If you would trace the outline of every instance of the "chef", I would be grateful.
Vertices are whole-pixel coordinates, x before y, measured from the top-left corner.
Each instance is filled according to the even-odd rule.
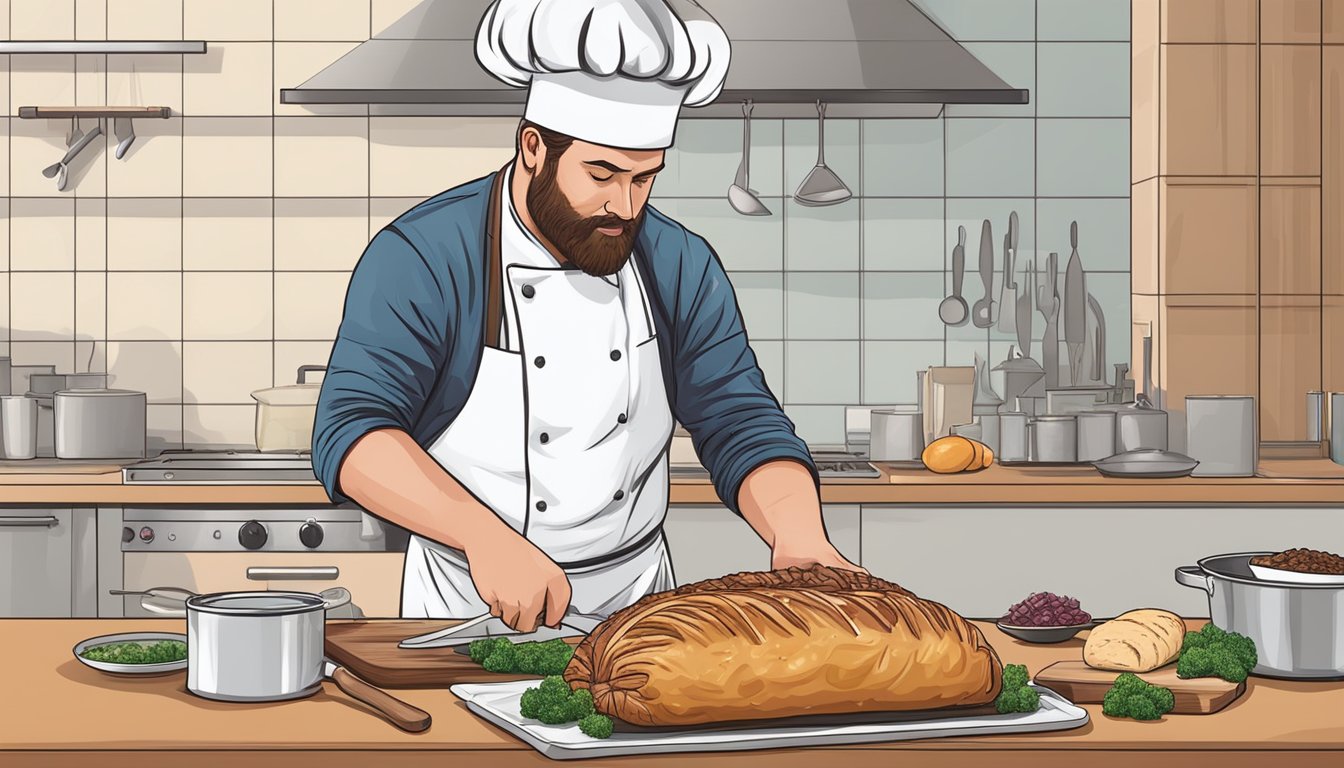
[[[662,527],[668,504],[668,449],[675,422],[685,425],[724,505],[742,516],[771,548],[774,569],[815,563],[859,570],[833,548],[822,525],[816,471],[808,452],[763,380],[722,265],[708,242],[646,204],[683,107],[703,105],[718,96],[728,67],[729,41],[714,19],[690,0],[495,0],[479,25],[476,58],[495,78],[529,91],[514,158],[500,171],[443,192],[408,211],[374,236],[353,273],[317,411],[313,440],[314,469],[334,502],[351,501],[410,532],[400,605],[404,617],[465,618],[490,613],[521,632],[557,625],[567,613],[600,619],[674,583]]]

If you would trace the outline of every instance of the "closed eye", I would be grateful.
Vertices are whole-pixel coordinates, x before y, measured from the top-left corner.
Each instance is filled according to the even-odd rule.
[[[613,177],[613,175],[608,175],[604,177],[593,174],[590,173],[590,177],[599,182],[605,182],[611,180]]]

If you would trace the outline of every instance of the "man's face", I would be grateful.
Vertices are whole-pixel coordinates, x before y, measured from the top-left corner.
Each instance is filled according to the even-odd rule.
[[[547,151],[538,138],[540,167],[527,189],[527,208],[540,233],[559,250],[563,257],[588,274],[602,276],[615,274],[624,266],[643,220],[643,214],[656,174],[663,168],[664,150],[621,150],[575,140],[558,158]]]

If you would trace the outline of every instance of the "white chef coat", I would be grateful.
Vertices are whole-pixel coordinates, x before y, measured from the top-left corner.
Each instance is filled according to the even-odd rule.
[[[428,453],[478,499],[565,569],[572,587],[571,611],[602,618],[648,594],[675,586],[662,530],[668,499],[668,448],[673,428],[649,300],[633,257],[617,274],[603,279],[560,264],[520,221],[510,199],[509,169],[501,187],[500,240],[504,301],[500,350],[486,346],[471,394],[453,423],[431,444]],[[415,535],[409,543],[403,580],[402,616],[466,619],[489,611],[476,591],[463,553]]]

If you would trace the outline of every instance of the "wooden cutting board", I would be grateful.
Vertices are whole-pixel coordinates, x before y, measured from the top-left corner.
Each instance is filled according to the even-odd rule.
[[[1216,678],[1200,678],[1180,679],[1174,663],[1150,672],[1138,673],[1138,677],[1151,684],[1170,689],[1174,693],[1175,703],[1171,714],[1210,714],[1221,710],[1245,692],[1245,682],[1235,683]],[[1095,669],[1078,660],[1056,662],[1032,677],[1034,682],[1054,690],[1074,703],[1100,703],[1120,672]]]
[[[357,620],[346,622],[329,621],[325,628],[325,646],[328,657],[375,686],[386,688],[438,688],[460,683],[479,683],[534,679],[536,676],[490,673],[452,647],[420,649],[402,649],[397,645],[405,639],[451,626],[460,622],[444,620]]]

